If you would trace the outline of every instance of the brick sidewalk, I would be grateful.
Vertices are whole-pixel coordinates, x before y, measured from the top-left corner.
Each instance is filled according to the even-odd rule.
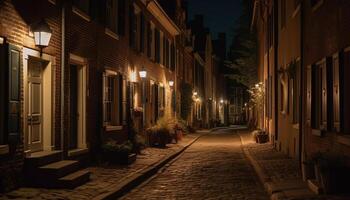
[[[0,199],[58,199],[77,199],[81,200],[86,199],[102,198],[115,190],[115,188],[123,188],[118,186],[128,182],[133,177],[137,178],[144,173],[148,173],[147,170],[157,165],[171,156],[182,150],[187,146],[198,138],[200,134],[190,134],[185,137],[177,144],[168,144],[166,149],[152,148],[148,148],[142,151],[142,154],[137,156],[137,160],[132,164],[128,166],[99,166],[89,167],[88,170],[92,171],[91,179],[88,183],[76,188],[72,190],[64,189],[54,189],[32,188],[20,188],[14,191],[1,195],[0,193]]]
[[[306,183],[302,181],[302,176],[298,161],[289,157],[282,153],[275,150],[271,144],[259,144],[255,143],[253,136],[248,130],[239,132],[243,146],[244,151],[254,167],[260,179],[263,183],[266,189],[271,196],[271,200],[349,200],[349,197],[318,195],[314,194],[308,187]]]

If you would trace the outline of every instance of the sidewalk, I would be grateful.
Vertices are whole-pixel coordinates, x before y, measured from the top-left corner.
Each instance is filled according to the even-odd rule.
[[[271,144],[256,144],[250,131],[241,131],[239,133],[242,143],[244,152],[250,161],[264,186],[267,191],[271,196],[271,200],[349,200],[349,197],[330,196],[322,195],[317,195],[310,190],[307,185],[302,179],[302,176],[298,161],[289,157],[281,152],[277,152]]]
[[[189,134],[176,144],[168,144],[166,149],[152,148],[148,148],[142,151],[142,154],[137,156],[137,160],[132,164],[128,166],[101,166],[89,167],[88,170],[92,171],[91,179],[88,183],[72,190],[64,189],[53,189],[31,188],[21,188],[3,195],[0,194],[0,199],[60,199],[77,199],[81,200],[88,199],[111,199],[119,197],[157,172],[162,167],[181,153],[189,146],[199,138],[203,133]],[[41,179],[45,177],[37,177]]]

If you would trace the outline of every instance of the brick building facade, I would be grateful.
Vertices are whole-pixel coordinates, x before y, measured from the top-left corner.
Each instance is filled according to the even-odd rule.
[[[349,15],[345,10],[349,9],[350,5],[348,1],[313,0],[293,1],[289,0],[275,1],[270,0],[266,1],[255,1],[253,20],[253,28],[257,28],[259,49],[258,54],[259,80],[265,84],[266,97],[265,102],[265,113],[259,117],[259,127],[267,131],[270,135],[271,141],[277,149],[300,161],[300,165],[313,158],[316,153],[330,153],[344,158],[347,163],[349,162],[349,141],[347,133],[349,132],[346,122],[349,118],[349,108],[345,102],[348,100],[349,89],[346,78],[349,61],[349,46],[350,42],[347,35],[350,31],[348,21],[350,20]]]

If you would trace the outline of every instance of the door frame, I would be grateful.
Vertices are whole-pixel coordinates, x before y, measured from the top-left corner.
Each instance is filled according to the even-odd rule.
[[[28,141],[28,129],[27,118],[28,108],[27,104],[28,100],[28,78],[28,61],[30,58],[39,60],[47,64],[43,70],[43,96],[45,100],[42,103],[43,111],[42,115],[45,116],[42,121],[43,121],[43,139],[43,151],[50,151],[54,150],[55,138],[54,134],[55,134],[54,128],[55,120],[54,116],[55,110],[55,100],[54,96],[55,92],[55,80],[54,78],[56,62],[55,61],[55,57],[44,53],[41,56],[40,52],[35,50],[24,47],[23,50],[23,82],[24,100],[23,104],[24,112],[23,118],[24,136],[24,147],[26,155],[30,155],[31,151]]]
[[[78,67],[78,88],[79,92],[77,102],[78,100],[78,106],[80,103],[79,112],[80,116],[78,122],[77,121],[78,126],[77,141],[78,142],[77,147],[78,150],[83,150],[88,148],[87,142],[86,125],[86,103],[88,87],[87,82],[88,84],[88,77],[87,70],[88,64],[87,59],[84,58],[70,53],[69,58],[69,66],[70,68],[73,64],[74,65]],[[74,153],[72,152],[76,150],[69,150],[68,154]]]

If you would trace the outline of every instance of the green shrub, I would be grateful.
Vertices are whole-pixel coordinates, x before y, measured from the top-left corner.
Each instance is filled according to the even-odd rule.
[[[133,146],[132,142],[129,140],[121,144],[119,144],[115,141],[113,140],[111,140],[102,145],[103,152],[108,153],[126,153],[128,154],[132,152]]]

